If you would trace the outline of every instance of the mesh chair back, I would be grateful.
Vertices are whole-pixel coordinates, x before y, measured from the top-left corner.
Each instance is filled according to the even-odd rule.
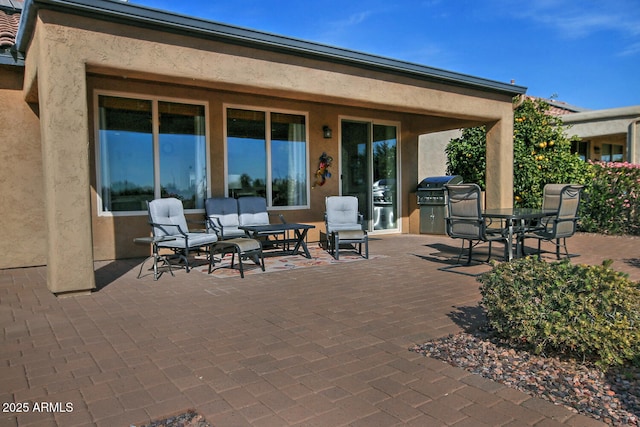
[[[358,199],[354,196],[329,196],[325,199],[326,217],[326,222],[327,234],[337,231],[362,230],[362,226],[359,222]]]
[[[156,225],[152,227],[153,235],[157,237],[179,235],[184,233],[188,233],[188,228],[184,213],[182,202],[175,198],[154,199],[148,203],[149,222],[156,224],[163,224],[161,225]]]
[[[555,232],[555,237],[558,238],[570,237],[575,233],[576,229],[577,215],[583,186],[577,185],[565,185],[561,193]]]
[[[481,192],[480,187],[476,184],[470,183],[468,184],[445,185],[445,190],[447,194],[447,200],[448,214],[446,222],[446,230],[448,235],[453,238],[476,239],[483,239],[484,231],[481,208]]]
[[[546,184],[543,189],[543,196],[542,209],[547,210],[554,211],[559,209],[562,190],[566,187],[567,184]]]
[[[214,226],[221,224],[224,229],[237,230],[239,225],[238,204],[236,199],[228,197],[213,197],[205,200],[205,211],[207,217]]]
[[[265,225],[269,224],[269,216],[267,210],[266,199],[262,197],[252,196],[248,196],[246,197],[240,197],[237,201],[239,225],[243,226],[252,225]]]

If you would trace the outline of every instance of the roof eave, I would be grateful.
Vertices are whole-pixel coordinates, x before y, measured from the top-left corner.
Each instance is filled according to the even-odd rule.
[[[24,66],[24,56],[18,52],[13,49],[9,49],[11,50],[0,51],[0,65]]]
[[[176,14],[123,2],[103,0],[26,0],[24,6],[16,42],[17,50],[22,53],[26,52],[34,30],[38,8],[50,9],[150,28],[161,31],[176,32],[202,38],[218,40],[250,47],[345,64],[383,72],[406,75],[414,78],[514,96],[526,93],[526,87],[496,81],[407,62],[287,37]]]

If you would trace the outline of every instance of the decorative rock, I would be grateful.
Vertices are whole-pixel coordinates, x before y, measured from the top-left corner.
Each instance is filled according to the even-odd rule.
[[[638,419],[640,412],[640,369],[632,366],[628,366],[604,372],[592,365],[550,357],[537,356],[524,351],[519,351],[503,344],[485,332],[480,331],[475,334],[461,333],[414,346],[409,350],[444,361],[473,373],[477,374],[578,412],[614,426],[639,426]]]

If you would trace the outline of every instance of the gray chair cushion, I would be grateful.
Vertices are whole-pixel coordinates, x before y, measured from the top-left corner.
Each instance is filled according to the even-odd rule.
[[[153,223],[153,232],[155,237],[170,236],[176,239],[157,244],[162,247],[172,247],[185,249],[209,245],[216,242],[218,239],[216,234],[202,233],[193,233],[189,231],[184,213],[182,202],[174,198],[166,198],[162,199],[157,199],[149,202],[149,218],[151,223]],[[186,243],[188,239],[188,248]]]
[[[358,221],[359,217],[358,208],[358,201],[357,197],[351,196],[330,196],[326,198],[326,226],[328,235],[335,231],[352,230],[362,230],[362,226]]]
[[[188,233],[188,228],[184,214],[183,206],[180,200],[173,198],[165,198],[149,201],[149,211],[150,221],[155,224],[161,224],[153,227],[154,236],[158,237],[179,235],[183,233]]]
[[[188,234],[185,236],[180,235],[174,236],[176,240],[172,240],[164,242],[159,242],[158,245],[160,247],[165,247],[174,248],[187,249],[186,244],[188,238],[188,242],[189,248],[193,248],[210,245],[218,241],[217,235],[212,233],[186,233]]]
[[[237,201],[239,222],[240,226],[255,225],[265,225],[270,223],[265,198],[252,196],[240,197]]]
[[[228,197],[215,197],[206,199],[205,204],[206,215],[208,219],[208,228],[213,224],[215,232],[222,238],[227,239],[246,235],[243,230],[238,229],[239,224],[238,203],[236,199]],[[223,230],[218,230],[220,224]]]

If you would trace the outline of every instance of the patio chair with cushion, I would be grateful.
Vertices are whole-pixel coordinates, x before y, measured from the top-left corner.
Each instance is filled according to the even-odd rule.
[[[153,236],[157,238],[162,237],[169,237],[173,239],[157,242],[157,247],[171,249],[180,259],[184,261],[186,271],[189,272],[189,263],[188,261],[189,251],[205,247],[210,251],[218,239],[216,234],[201,232],[190,232],[187,223],[184,213],[182,202],[175,198],[164,198],[152,200],[148,204],[148,210],[149,224],[151,225]]]
[[[465,184],[444,185],[448,211],[445,220],[446,235],[454,239],[462,239],[462,247],[457,262],[459,263],[465,249],[465,241],[469,241],[467,265],[471,263],[473,248],[481,243],[489,242],[489,251],[487,261],[491,258],[492,243],[496,241],[510,244],[502,227],[494,228],[489,227],[491,224],[489,220],[483,217],[481,207],[481,190],[477,184],[469,183]]]
[[[232,256],[230,268],[234,269],[235,257],[237,253],[239,269],[242,278],[244,278],[244,272],[243,259],[252,258],[255,263],[265,270],[261,243],[257,240],[249,238],[244,231],[239,229],[239,224],[238,204],[236,199],[227,197],[213,197],[205,200],[205,220],[208,232],[213,232],[220,238],[213,248],[210,254],[209,267],[209,273],[211,273],[215,263],[214,253],[220,253],[222,257],[230,252]]]
[[[340,245],[350,245],[355,248],[353,245],[358,244],[357,252],[362,256],[362,246],[364,243],[365,249],[364,259],[369,257],[368,240],[367,231],[363,229],[362,222],[362,216],[358,210],[358,199],[354,196],[328,196],[325,200],[325,223],[328,249],[335,259],[339,260]]]
[[[564,247],[565,254],[569,259],[569,254],[566,243],[566,239],[574,235],[577,227],[577,222],[579,219],[577,215],[579,207],[583,186],[572,184],[547,184],[544,189],[543,209],[557,210],[557,215],[546,218],[535,228],[529,233],[525,235],[525,238],[533,238],[538,239],[538,258],[541,254],[541,244],[543,240],[553,243],[555,246],[557,259],[560,259],[560,247]]]
[[[245,196],[237,199],[239,226],[251,226],[270,225],[270,219],[265,198],[257,196]],[[285,231],[270,231],[257,233],[252,237],[258,237],[266,239],[263,243],[268,242],[269,237],[273,237],[276,241],[271,243],[277,244],[280,239],[285,240]],[[280,215],[280,219],[283,223],[285,222],[284,217]]]
[[[238,228],[240,224],[238,210],[238,203],[236,199],[228,197],[213,197],[205,200],[205,218],[208,232],[215,232],[220,240],[226,240],[246,236],[246,233]]]

